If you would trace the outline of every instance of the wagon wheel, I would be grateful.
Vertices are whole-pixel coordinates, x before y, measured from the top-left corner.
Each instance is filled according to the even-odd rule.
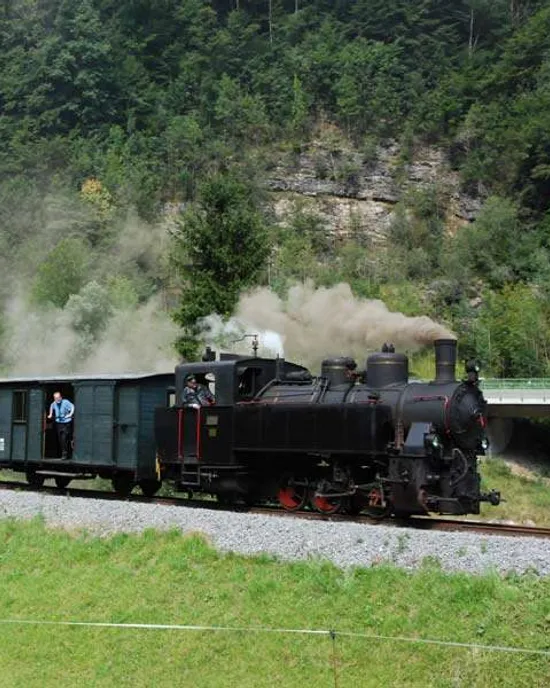
[[[392,507],[391,503],[385,494],[382,485],[378,482],[374,482],[363,487],[362,491],[365,497],[364,503],[362,511],[371,518],[376,519],[382,519],[388,517],[392,511]]]
[[[277,492],[277,498],[281,506],[288,511],[296,511],[304,507],[308,500],[309,494],[309,485],[307,480],[297,480],[291,475],[286,475],[281,479],[279,488]]]
[[[45,476],[39,474],[33,469],[29,469],[26,473],[26,479],[29,485],[34,488],[39,488],[43,486],[45,480]]]
[[[141,490],[143,495],[148,498],[153,498],[162,485],[161,481],[154,479],[144,479],[139,482],[139,486]]]
[[[55,476],[54,479],[56,485],[59,489],[63,489],[67,488],[73,478],[66,476]]]
[[[112,486],[117,495],[124,498],[129,496],[133,489],[135,485],[133,479],[129,476],[122,474],[116,475],[112,478]]]

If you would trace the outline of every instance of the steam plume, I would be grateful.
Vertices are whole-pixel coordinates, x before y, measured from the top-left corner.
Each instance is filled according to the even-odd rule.
[[[61,374],[83,374],[145,372],[169,372],[173,369],[177,359],[172,345],[177,335],[177,327],[162,309],[158,299],[154,297],[144,304],[136,308],[113,312],[99,336],[91,337],[86,333],[76,331],[69,309],[50,309],[46,311],[39,311],[27,305],[22,297],[16,297],[11,300],[6,314],[8,334],[4,353],[10,375],[26,376],[31,375],[41,376]]]
[[[323,358],[330,355],[346,354],[355,356],[361,362],[368,352],[377,349],[386,341],[392,342],[398,350],[415,350],[430,344],[437,338],[455,338],[446,328],[427,317],[409,317],[401,313],[389,311],[383,301],[362,299],[354,296],[349,285],[342,283],[330,288],[315,288],[310,282],[293,286],[284,300],[266,288],[257,289],[241,297],[234,316],[225,326],[225,331],[219,319],[212,318],[206,319],[205,325],[214,339],[230,332],[265,332],[278,333],[284,346],[284,353],[287,358],[303,363],[311,367],[317,367]],[[251,351],[248,344],[240,343],[233,348],[240,351]]]

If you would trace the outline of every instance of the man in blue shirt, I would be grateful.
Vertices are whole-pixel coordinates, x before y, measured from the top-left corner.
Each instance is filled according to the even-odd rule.
[[[73,419],[75,407],[69,400],[63,399],[60,392],[55,392],[53,396],[54,400],[50,407],[48,419],[55,418],[55,423],[59,445],[61,449],[61,456],[62,460],[66,460],[70,458],[70,454],[72,435]]]

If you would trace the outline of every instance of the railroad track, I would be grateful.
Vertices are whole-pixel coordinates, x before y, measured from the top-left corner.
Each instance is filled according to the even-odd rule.
[[[193,499],[178,497],[155,497],[149,498],[135,493],[124,499],[115,493],[82,488],[60,488],[52,486],[32,487],[25,482],[7,481],[0,481],[0,490],[7,490],[44,493],[60,496],[100,499],[111,501],[122,501],[206,509],[221,511],[243,511],[252,514],[335,522],[349,522],[370,525],[380,525],[425,530],[432,530],[452,532],[470,532],[490,535],[521,536],[544,538],[550,538],[550,528],[502,523],[491,523],[475,520],[464,520],[433,517],[413,517],[406,519],[394,519],[376,520],[364,515],[353,516],[339,513],[327,515],[311,511],[284,511],[280,507],[267,505],[257,506],[229,506],[209,499]]]
[[[425,517],[410,519],[414,522],[411,525],[416,528],[433,530],[471,532],[492,535],[525,536],[544,538],[550,538],[550,528],[535,526],[526,526],[517,524],[501,523],[491,523],[474,520],[461,520]]]

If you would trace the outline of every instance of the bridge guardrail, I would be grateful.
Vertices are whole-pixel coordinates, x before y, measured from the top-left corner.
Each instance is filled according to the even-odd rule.
[[[523,378],[505,379],[507,378],[493,379],[480,379],[480,385],[483,390],[499,390],[530,389],[550,389],[550,378]]]

